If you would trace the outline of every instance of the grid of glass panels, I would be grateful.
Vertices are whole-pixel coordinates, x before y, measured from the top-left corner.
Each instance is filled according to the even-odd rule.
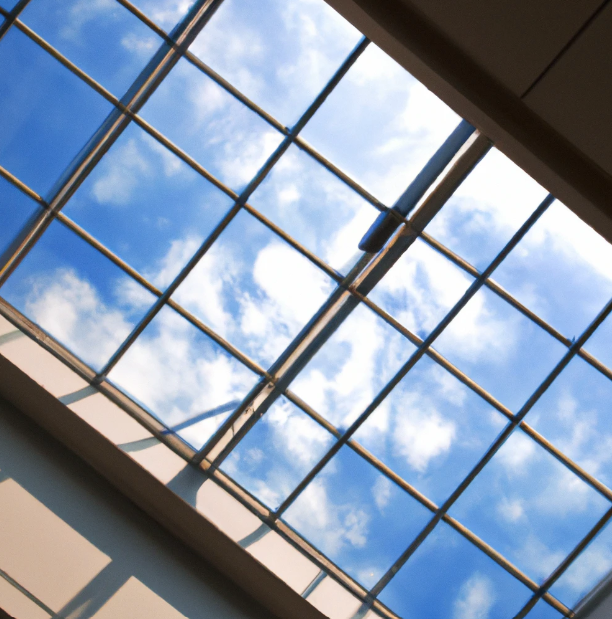
[[[167,442],[181,440],[188,459],[215,480],[231,478],[262,523],[291,540],[322,569],[302,595],[312,600],[331,577],[362,599],[353,616],[550,617],[566,615],[610,569],[612,429],[607,417],[612,387],[610,344],[612,247],[475,132],[467,141],[453,139],[461,119],[321,0],[82,1],[0,0],[0,284],[3,303],[34,323],[88,367],[94,386],[118,386],[141,410],[163,424]],[[359,252],[357,244],[381,211],[401,230],[374,252]]]

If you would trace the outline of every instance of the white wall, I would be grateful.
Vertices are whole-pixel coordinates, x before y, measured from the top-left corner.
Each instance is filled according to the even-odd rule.
[[[239,618],[258,619],[271,616],[228,580],[187,550],[73,454],[0,399],[0,568],[61,617],[80,619],[120,619]],[[49,616],[0,577],[0,607],[18,619],[41,619]]]

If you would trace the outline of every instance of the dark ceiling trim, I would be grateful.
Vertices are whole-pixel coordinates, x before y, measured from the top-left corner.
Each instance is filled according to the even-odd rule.
[[[151,517],[184,545],[222,573],[275,616],[284,619],[325,619],[323,615],[284,582],[201,515],[196,510],[68,408],[7,359],[0,355],[0,397],[31,419],[97,471],[129,500]]]
[[[604,236],[612,242],[612,177],[532,111],[522,100],[482,68],[454,43],[428,18],[406,0],[326,0],[338,11],[420,80],[458,113],[492,139],[500,149]]]

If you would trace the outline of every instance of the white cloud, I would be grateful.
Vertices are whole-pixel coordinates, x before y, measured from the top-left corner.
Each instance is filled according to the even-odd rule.
[[[187,12],[190,7],[193,3],[193,0],[140,0],[139,4],[142,5],[143,10],[159,25],[169,31]]]
[[[121,45],[130,52],[134,52],[135,54],[144,58],[147,58],[153,55],[154,51],[158,48],[160,44],[159,39],[154,38],[153,36],[145,38],[133,32],[124,36],[121,40]]]
[[[109,14],[114,11],[118,12],[119,8],[113,0],[79,0],[70,6],[69,13],[60,31],[60,36],[65,39],[75,42],[80,42],[82,27],[92,20],[99,19],[100,15]]]
[[[275,446],[279,451],[284,452],[290,464],[301,472],[306,472],[318,461],[320,453],[331,444],[332,437],[327,431],[304,415],[295,411],[289,403],[278,403],[268,411],[263,420],[273,428]]]
[[[497,462],[505,469],[506,473],[510,476],[522,475],[527,473],[528,465],[537,457],[536,448],[536,444],[532,439],[517,431],[512,434],[495,456]]]
[[[396,417],[393,437],[394,449],[397,455],[405,459],[412,468],[422,473],[426,471],[432,459],[449,452],[456,434],[456,427],[453,421],[444,418],[433,408],[428,410],[418,409],[425,403],[419,403],[419,397],[402,399],[406,409],[404,414],[400,414]]]
[[[533,534],[529,533],[523,539],[522,546],[515,553],[519,565],[539,579],[543,579],[550,575],[565,557],[567,553],[560,550],[552,550]]]
[[[372,488],[372,492],[376,506],[377,506],[381,513],[388,504],[391,498],[392,487],[392,483],[388,478],[381,475],[377,478],[375,483]]]
[[[25,304],[26,312],[32,319],[87,362],[99,366],[108,360],[118,346],[131,331],[131,327],[121,310],[105,305],[94,286],[79,277],[76,271],[69,269],[58,269],[52,275],[46,274],[33,279],[31,289]]]
[[[453,619],[486,619],[490,616],[490,612],[495,602],[495,594],[492,582],[485,576],[477,572],[466,582],[462,585],[459,595],[454,604],[453,613]]]
[[[102,174],[95,182],[92,188],[92,195],[100,203],[106,203],[118,206],[126,206],[130,203],[133,193],[140,182],[140,178],[150,172],[150,165],[146,158],[141,151],[135,139],[130,140],[114,149],[112,158],[104,158],[99,166]]]
[[[518,499],[511,500],[504,496],[497,505],[497,513],[506,521],[510,523],[514,523],[522,519],[524,515],[524,504],[522,500]]]

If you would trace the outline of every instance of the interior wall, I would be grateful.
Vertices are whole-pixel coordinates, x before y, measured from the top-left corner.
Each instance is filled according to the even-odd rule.
[[[95,619],[203,618],[228,619],[259,619],[272,616],[232,583],[186,549],[78,458],[0,398],[0,569],[54,612],[58,618]],[[42,619],[50,615],[0,577],[0,607],[17,619]]]

